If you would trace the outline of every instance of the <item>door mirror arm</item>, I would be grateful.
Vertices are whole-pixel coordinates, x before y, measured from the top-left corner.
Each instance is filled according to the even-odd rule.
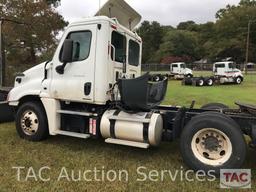
[[[68,63],[63,63],[63,64],[56,67],[56,69],[55,69],[58,74],[63,75],[64,73],[65,68],[67,64]]]

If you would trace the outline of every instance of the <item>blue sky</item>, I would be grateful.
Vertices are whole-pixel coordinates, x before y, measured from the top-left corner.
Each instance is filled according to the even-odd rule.
[[[125,0],[141,14],[144,20],[157,21],[165,25],[169,25],[176,26],[180,22],[190,20],[196,21],[198,23],[204,23],[208,21],[215,21],[215,14],[219,9],[224,7],[228,4],[238,4],[240,0]],[[71,21],[77,20],[80,18],[93,16],[99,8],[99,1],[100,1],[102,6],[107,0],[62,0],[61,1],[61,6],[57,9],[64,17],[67,21]]]

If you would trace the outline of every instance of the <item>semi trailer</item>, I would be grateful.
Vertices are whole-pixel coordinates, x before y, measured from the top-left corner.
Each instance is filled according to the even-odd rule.
[[[109,0],[93,18],[87,18],[69,25],[63,35],[52,59],[36,66],[18,75],[15,80],[15,86],[8,94],[7,101],[15,112],[16,129],[19,136],[24,139],[34,142],[44,140],[50,135],[62,135],[86,139],[104,139],[106,143],[135,147],[146,149],[159,146],[160,142],[170,142],[179,138],[181,153],[185,163],[194,170],[213,170],[218,174],[221,168],[238,168],[242,166],[246,156],[247,144],[243,135],[248,135],[252,142],[256,142],[256,106],[238,103],[238,109],[229,109],[218,104],[212,104],[205,106],[201,109],[194,109],[194,101],[187,107],[164,106],[160,104],[166,95],[168,77],[159,75],[141,74],[142,39],[134,31],[135,26],[140,22],[141,16],[123,0]]]

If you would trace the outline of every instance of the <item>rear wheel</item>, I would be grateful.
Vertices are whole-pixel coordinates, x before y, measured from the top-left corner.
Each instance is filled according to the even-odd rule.
[[[245,160],[246,154],[246,143],[244,139],[243,135],[238,125],[230,118],[222,114],[217,113],[213,112],[208,112],[199,115],[195,117],[187,124],[182,133],[181,138],[181,153],[184,160],[187,165],[191,168],[195,170],[202,170],[206,171],[214,170],[216,175],[219,174],[220,169],[229,169],[240,168]]]
[[[201,87],[204,86],[204,79],[201,78],[197,80],[197,85]]]
[[[46,114],[44,109],[40,102],[30,102],[28,103],[24,103],[18,110],[16,117],[16,129],[20,137],[27,140],[32,141],[40,141],[46,139],[49,133],[48,130],[48,126]]]
[[[212,78],[209,78],[206,82],[207,86],[213,86],[214,82]]]

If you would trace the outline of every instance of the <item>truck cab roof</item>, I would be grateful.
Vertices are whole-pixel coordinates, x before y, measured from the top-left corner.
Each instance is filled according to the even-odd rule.
[[[115,18],[118,20],[120,24],[127,28],[127,29],[132,30],[140,23],[142,16],[137,12],[128,4],[123,0],[110,0],[106,2],[96,14],[95,16],[106,16],[110,18]]]
[[[93,24],[99,24],[103,22],[109,22],[112,26],[109,27],[114,27],[118,29],[118,28],[120,29],[129,35],[132,36],[138,40],[141,41],[141,37],[139,37],[137,33],[130,30],[124,26],[120,24],[118,20],[115,18],[110,18],[106,16],[97,16],[93,17],[83,18],[81,20],[70,23],[68,26],[69,27],[84,25]]]

